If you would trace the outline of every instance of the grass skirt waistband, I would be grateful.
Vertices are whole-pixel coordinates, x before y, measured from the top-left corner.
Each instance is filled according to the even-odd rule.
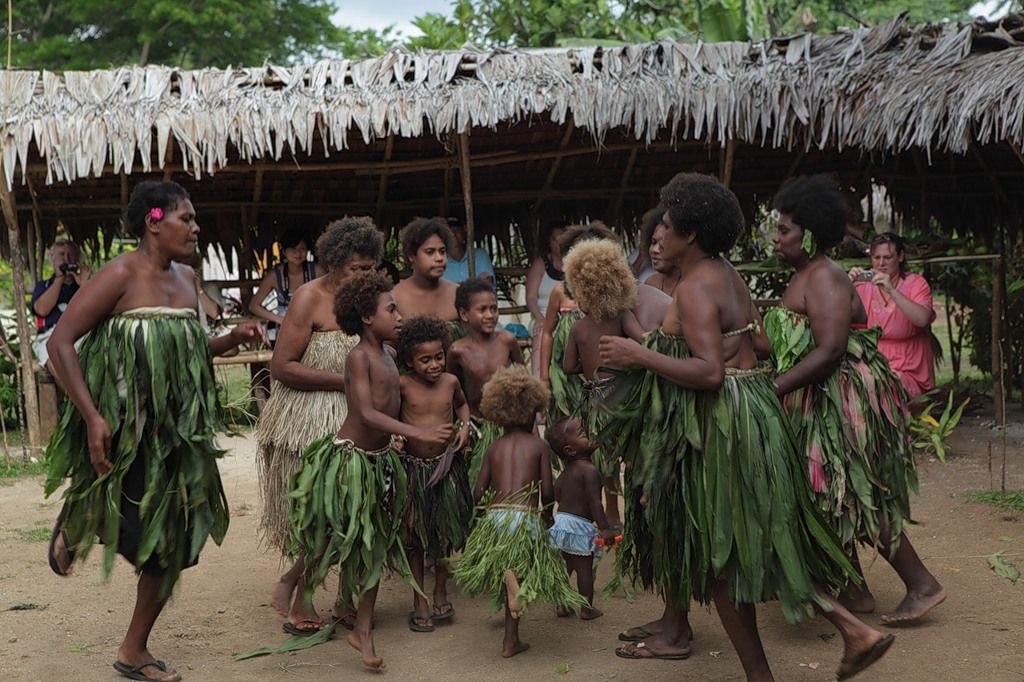
[[[435,559],[443,559],[462,549],[465,544],[474,515],[474,507],[468,475],[468,456],[463,452],[454,454],[448,472],[432,486],[427,485],[444,456],[429,460],[408,456],[401,457],[410,481],[410,500],[408,522],[411,543]]]

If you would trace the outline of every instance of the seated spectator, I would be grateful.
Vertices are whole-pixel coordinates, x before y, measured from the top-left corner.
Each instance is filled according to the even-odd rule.
[[[443,278],[458,284],[469,279],[467,237],[466,227],[456,218],[448,218],[447,223],[452,236],[451,244],[447,254],[448,260]],[[494,269],[490,258],[484,249],[475,246],[475,276],[494,282]]]
[[[318,276],[316,264],[308,259],[309,247],[304,233],[299,230],[291,229],[284,233],[278,241],[282,261],[279,265],[265,273],[261,282],[249,305],[249,311],[255,316],[273,323],[268,331],[272,344],[276,342],[277,328],[283,320],[293,294],[301,285],[314,279]],[[276,309],[272,311],[264,305],[272,290],[276,295]]]
[[[48,279],[35,284],[30,306],[37,317],[37,338],[32,344],[37,359],[41,366],[46,366],[48,359],[46,342],[71,299],[92,275],[89,265],[82,261],[79,247],[69,239],[58,239],[51,248],[48,254],[55,274]]]
[[[871,242],[870,251],[872,271],[854,267],[849,274],[867,312],[867,327],[881,327],[882,335],[878,347],[900,379],[908,397],[912,399],[932,389],[935,385],[930,326],[936,317],[929,284],[923,276],[907,271],[904,240],[894,233],[881,233]]]
[[[567,228],[565,221],[550,221],[541,225],[537,253],[532,262],[526,278],[526,304],[533,318],[531,364],[533,374],[540,376],[540,351],[546,313],[551,293],[564,278],[561,256],[558,245]]]

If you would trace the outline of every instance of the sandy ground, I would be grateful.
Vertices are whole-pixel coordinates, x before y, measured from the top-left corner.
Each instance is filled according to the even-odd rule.
[[[909,531],[917,550],[950,593],[948,601],[918,626],[900,629],[890,654],[858,680],[951,680],[1004,681],[1024,679],[1024,581],[1015,585],[991,572],[986,558],[999,550],[1024,568],[1024,516],[964,500],[964,492],[990,487],[987,443],[995,438],[982,419],[974,418],[956,433],[950,463],[920,462],[922,495],[914,508],[920,524]],[[690,661],[623,661],[613,655],[617,632],[660,615],[661,603],[647,594],[634,601],[601,601],[606,617],[590,622],[555,618],[550,609],[539,604],[523,619],[522,636],[534,648],[510,661],[499,658],[502,618],[488,614],[484,602],[453,594],[457,615],[453,623],[430,634],[413,634],[405,627],[411,592],[394,579],[383,586],[377,612],[377,645],[392,679],[741,680],[742,670],[712,608],[695,607],[691,618],[697,637]],[[232,654],[282,642],[281,620],[267,604],[279,568],[278,558],[258,550],[255,529],[258,508],[253,441],[237,437],[226,442],[230,452],[221,466],[232,510],[232,525],[224,546],[207,548],[198,567],[187,572],[151,638],[151,651],[177,667],[187,680],[313,680],[370,677],[341,638],[303,652],[233,662]],[[51,524],[58,510],[56,500],[43,500],[40,479],[21,479],[0,488],[0,676],[4,680],[119,680],[110,667],[133,604],[135,578],[122,561],[109,582],[103,584],[98,554],[65,580],[52,575],[45,559],[45,541],[26,537],[26,531]],[[823,619],[793,627],[785,624],[778,609],[769,604],[759,608],[762,637],[778,680],[832,680],[841,655],[840,639]],[[867,559],[867,576],[882,609],[894,607],[902,596],[902,584],[884,561]],[[1008,488],[1024,489],[1024,429],[1017,427],[1008,437]],[[994,482],[999,487],[1001,451],[996,439]],[[316,601],[325,610],[333,598],[324,591]],[[11,607],[33,603],[39,608],[13,611]],[[600,570],[599,585],[608,578],[608,565]],[[876,614],[865,619],[882,630]],[[1022,423],[1019,409],[1010,422]]]

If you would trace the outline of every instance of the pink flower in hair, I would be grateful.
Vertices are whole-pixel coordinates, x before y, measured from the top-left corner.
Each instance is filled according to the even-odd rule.
[[[148,215],[155,221],[159,221],[163,219],[164,215],[163,209],[160,207],[152,207]]]

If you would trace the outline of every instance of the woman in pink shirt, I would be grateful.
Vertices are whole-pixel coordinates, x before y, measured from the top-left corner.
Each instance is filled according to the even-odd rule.
[[[870,248],[873,275],[869,281],[863,279],[865,270],[854,267],[849,274],[867,312],[867,327],[881,327],[882,335],[878,347],[899,377],[910,400],[935,387],[933,357],[929,329],[936,316],[932,306],[930,286],[924,277],[906,270],[904,241],[897,234],[883,233],[875,237]]]

